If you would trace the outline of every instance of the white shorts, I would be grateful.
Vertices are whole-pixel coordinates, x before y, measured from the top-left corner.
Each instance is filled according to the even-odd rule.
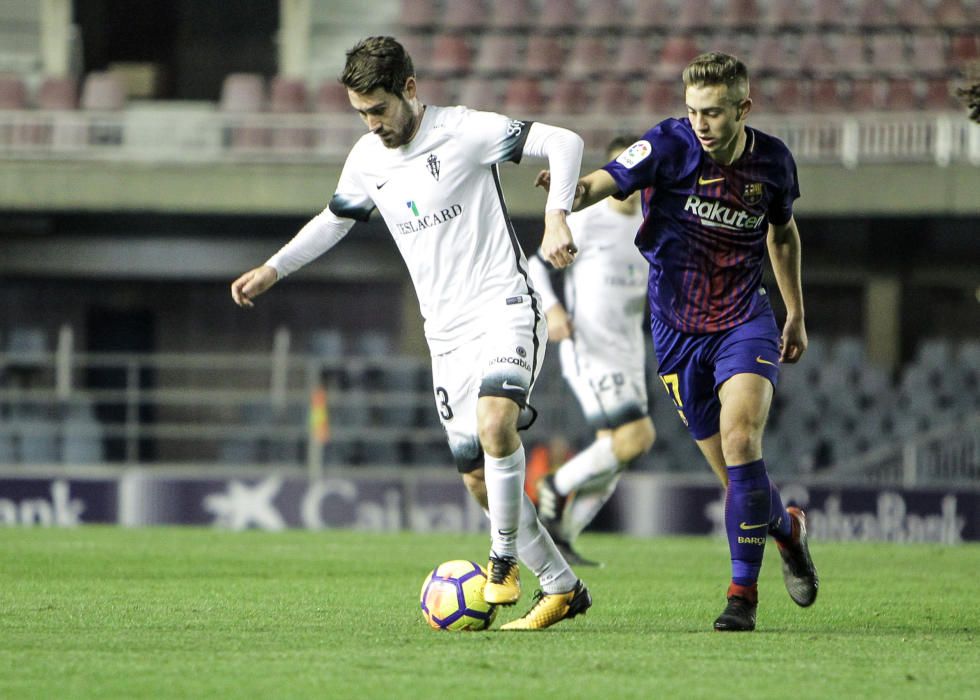
[[[595,430],[613,429],[648,415],[648,401],[642,351],[639,358],[629,358],[613,367],[609,361],[587,356],[578,352],[573,340],[564,340],[559,345],[562,373],[579,402],[589,426]]]
[[[494,316],[487,333],[448,352],[432,358],[433,389],[437,411],[458,469],[463,474],[483,465],[483,450],[478,438],[477,403],[480,396],[497,396],[510,398],[522,408],[517,427],[524,430],[533,423],[536,413],[529,403],[531,392],[541,367],[547,342],[547,327],[537,299],[524,295],[510,298],[505,308]]]

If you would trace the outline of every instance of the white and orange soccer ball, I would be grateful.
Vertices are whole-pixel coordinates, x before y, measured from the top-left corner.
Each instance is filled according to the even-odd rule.
[[[487,576],[485,569],[475,562],[464,560],[451,560],[443,563],[433,569],[426,578],[421,589],[420,605],[423,616],[431,627],[438,630],[467,631],[485,630],[491,626],[496,616],[496,606],[486,602],[484,592]]]

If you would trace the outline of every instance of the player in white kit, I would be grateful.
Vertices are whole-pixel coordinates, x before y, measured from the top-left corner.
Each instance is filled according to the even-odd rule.
[[[547,158],[553,180],[546,207],[542,253],[556,268],[570,264],[576,252],[565,219],[573,200],[584,146],[580,137],[567,130],[460,107],[427,106],[418,98],[414,67],[403,47],[391,37],[369,37],[349,50],[342,79],[353,107],[370,129],[351,149],[330,204],[264,265],[243,274],[230,287],[234,302],[245,307],[275,283],[332,248],[357,221],[364,221],[377,208],[405,261],[417,293],[432,361],[435,402],[458,468],[469,491],[484,507],[490,519],[491,545],[485,594],[488,602],[511,606],[521,595],[517,557],[538,576],[542,591],[527,614],[505,625],[502,629],[541,629],[586,611],[591,604],[590,594],[559,552],[523,490],[526,457],[517,431],[534,421],[528,401],[544,355],[547,331],[540,299],[529,279],[526,260],[507,215],[498,174],[498,164],[527,157]]]
[[[638,191],[623,201],[610,198],[569,216],[567,222],[579,250],[574,263],[564,271],[564,305],[560,302],[551,285],[548,268],[538,255],[530,260],[532,283],[541,293],[548,323],[549,339],[559,343],[562,374],[577,397],[589,426],[595,430],[595,441],[553,473],[537,481],[539,517],[568,561],[574,565],[598,565],[578,554],[573,543],[614,492],[622,472],[630,462],[648,451],[655,440],[655,430],[648,413],[645,371],[645,344],[642,322],[646,306],[647,264],[632,241],[643,220]],[[607,148],[610,161],[638,138],[615,138]]]

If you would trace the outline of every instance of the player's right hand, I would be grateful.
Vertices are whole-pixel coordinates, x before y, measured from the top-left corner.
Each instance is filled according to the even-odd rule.
[[[231,296],[237,305],[244,308],[251,308],[255,305],[252,300],[272,287],[278,281],[278,274],[274,267],[264,265],[246,272],[231,284]]]
[[[572,337],[574,330],[571,319],[562,304],[556,303],[545,312],[548,330],[548,340],[555,342],[559,342]]]

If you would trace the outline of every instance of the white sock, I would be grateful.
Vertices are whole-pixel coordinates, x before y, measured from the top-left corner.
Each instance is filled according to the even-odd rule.
[[[612,449],[612,436],[598,439],[564,465],[555,473],[554,480],[556,488],[561,495],[567,495],[581,488],[597,478],[606,476],[616,473],[619,469],[619,462]]]
[[[517,557],[517,539],[524,493],[525,459],[525,452],[522,444],[515,452],[502,458],[495,458],[484,453],[484,473],[491,529],[491,548],[494,555],[500,557]]]
[[[521,561],[538,577],[542,591],[547,594],[565,593],[573,589],[578,581],[577,577],[556,547],[551,537],[545,528],[541,527],[533,502],[524,494],[520,514],[520,526],[517,544]]]
[[[562,530],[569,542],[573,542],[585,528],[589,525],[612,495],[620,479],[621,473],[616,473],[602,484],[598,484],[593,489],[577,491],[572,499],[565,509],[562,524]]]

